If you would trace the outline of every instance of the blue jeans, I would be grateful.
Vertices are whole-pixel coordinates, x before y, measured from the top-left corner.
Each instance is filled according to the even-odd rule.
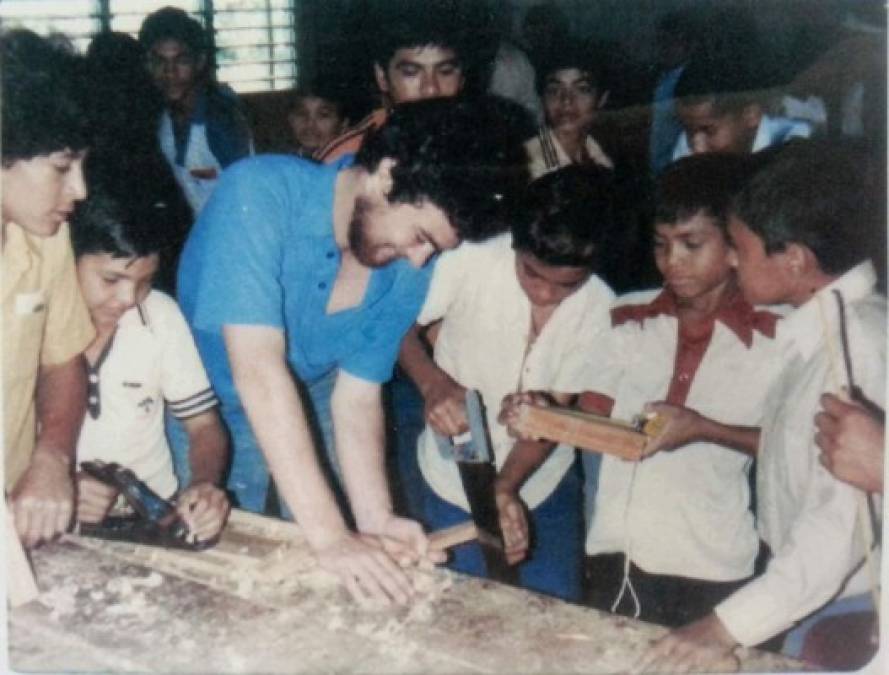
[[[222,404],[221,414],[231,436],[231,463],[226,485],[234,497],[236,505],[245,510],[261,513],[265,510],[270,481],[270,474],[263,454],[254,436],[245,412],[238,402],[226,402]],[[323,450],[320,461],[331,482],[336,497],[342,508],[347,504],[342,487],[341,473],[336,455],[330,400],[338,371],[334,370],[306,387],[307,397],[302,397],[316,447]],[[180,422],[167,415],[167,435],[173,450],[174,466],[181,485],[187,485],[190,472],[188,461],[188,439]],[[279,496],[279,504],[282,516],[292,520],[292,513]]]
[[[581,482],[576,465],[572,465],[554,491],[528,515],[532,542],[527,558],[518,565],[521,587],[578,603],[581,598],[581,574],[583,547],[581,505]],[[471,516],[461,508],[443,500],[423,481],[422,486],[425,521],[431,529],[436,530],[469,520]],[[452,558],[448,564],[451,569],[478,577],[487,577],[486,568],[480,547],[476,541],[451,548]]]
[[[829,603],[796,625],[786,636],[781,651],[784,655],[797,659],[801,657],[807,635],[818,621],[827,617],[858,612],[870,612],[875,610],[870,594],[861,594],[840,599]]]
[[[385,389],[388,394],[391,453],[394,452],[396,504],[401,515],[417,520],[422,520],[423,500],[422,486],[424,481],[417,460],[417,447],[418,439],[425,425],[424,416],[424,401],[415,384],[397,367],[394,376]]]

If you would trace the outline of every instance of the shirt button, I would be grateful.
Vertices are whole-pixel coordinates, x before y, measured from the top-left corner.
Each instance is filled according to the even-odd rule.
[[[97,383],[98,382],[98,378],[97,374],[93,373],[92,372],[89,376],[89,382],[93,383]]]
[[[330,259],[334,258],[335,254],[335,252],[333,251],[328,251],[326,255],[327,258]]]
[[[321,290],[322,290],[326,289],[327,285],[325,282],[321,282],[318,284],[318,288]]]
[[[688,382],[689,380],[689,375],[685,373],[683,373],[679,375],[678,380],[683,383]]]
[[[95,396],[91,396],[88,398],[88,402],[93,405],[94,405],[98,402],[98,398]]]

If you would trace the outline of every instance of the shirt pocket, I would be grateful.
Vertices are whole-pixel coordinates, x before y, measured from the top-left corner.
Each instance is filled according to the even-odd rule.
[[[39,291],[18,293],[15,297],[12,316],[6,315],[10,324],[4,325],[4,339],[6,343],[4,347],[4,377],[14,381],[34,377],[39,369],[40,358],[47,317],[45,293]]]

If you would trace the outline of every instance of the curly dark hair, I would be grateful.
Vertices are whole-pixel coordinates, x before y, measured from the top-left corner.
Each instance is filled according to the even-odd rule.
[[[885,266],[886,190],[884,159],[863,143],[854,140],[819,139],[815,140],[795,140],[756,154],[764,158],[763,164],[733,201],[731,212],[762,240],[767,254],[783,251],[791,243],[803,244],[814,254],[821,269],[828,274],[842,274],[864,260],[873,259],[879,267]]]
[[[0,33],[0,60],[3,64],[2,71],[2,164],[7,166],[16,161],[67,149],[78,151],[85,149],[90,143],[91,131],[87,111],[85,71],[82,58],[28,30],[13,30]]]
[[[120,164],[107,150],[88,155],[85,165],[85,174],[90,187],[89,197],[77,205],[70,221],[72,246],[76,257],[88,254],[109,254],[113,257],[142,257],[156,253],[163,259],[172,254],[181,243],[181,237],[190,222],[190,214],[177,190],[173,190],[163,178],[150,173],[137,175],[119,171]]]
[[[389,202],[418,204],[427,200],[442,209],[461,238],[478,241],[508,229],[507,207],[528,183],[527,158],[521,139],[520,125],[514,118],[511,107],[496,99],[487,97],[478,99],[449,98],[431,99],[398,105],[385,124],[367,137],[354,161],[373,173],[385,157],[396,161],[392,172],[393,186],[388,195]]]
[[[473,11],[474,7],[472,0],[426,0],[422,3],[411,0],[378,0],[370,6],[370,18],[374,26],[372,35],[368,37],[368,45],[372,61],[385,70],[397,50],[430,46],[453,50],[465,69],[475,64],[476,50],[481,47],[471,28],[478,28],[481,14]]]
[[[617,226],[614,179],[611,171],[594,165],[585,166],[570,165],[534,180],[513,204],[511,226],[514,250],[533,254],[539,260],[547,265],[582,267],[596,271],[604,245]]]
[[[656,189],[655,223],[676,224],[702,214],[713,218],[717,227],[726,235],[729,209],[732,199],[744,186],[758,168],[759,158],[742,155],[723,153],[704,153],[683,158],[670,165],[658,179]]]
[[[207,34],[202,25],[183,10],[175,7],[166,6],[148,15],[144,20],[140,28],[138,36],[139,41],[146,50],[150,50],[153,45],[162,40],[173,39],[178,41],[185,45],[194,56],[207,55],[210,50],[210,45]]]

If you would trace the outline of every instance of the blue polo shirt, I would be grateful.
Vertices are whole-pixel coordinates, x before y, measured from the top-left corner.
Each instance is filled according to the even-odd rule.
[[[332,214],[335,179],[339,171],[351,165],[351,156],[327,166],[290,156],[264,155],[241,160],[226,170],[189,236],[180,261],[178,283],[180,303],[192,329],[217,395],[230,405],[238,402],[222,337],[223,325],[261,325],[284,330],[289,364],[297,378],[309,384],[337,367],[367,381],[382,382],[390,378],[403,336],[415,320],[426,296],[432,265],[417,270],[401,259],[372,272],[362,304],[330,315],[326,309],[340,263],[340,254],[334,238]]]

